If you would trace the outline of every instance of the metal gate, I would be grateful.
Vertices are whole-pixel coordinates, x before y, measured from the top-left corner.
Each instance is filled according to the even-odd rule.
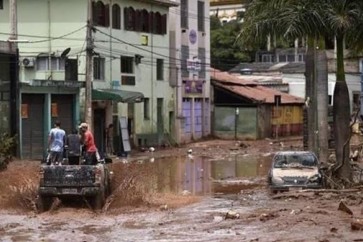
[[[202,137],[202,125],[203,121],[202,114],[202,99],[200,98],[196,98],[194,104],[194,138],[198,139]]]
[[[68,94],[52,94],[51,99],[51,129],[53,126],[55,121],[58,120],[61,122],[61,128],[65,130],[66,134],[70,134],[76,127],[74,124],[73,111],[73,105],[74,95]]]
[[[191,130],[192,126],[191,118],[192,114],[191,112],[192,110],[191,99],[189,98],[183,98],[183,110],[184,124],[183,131],[184,129],[184,134],[189,135],[191,134],[192,128]]]
[[[44,130],[44,102],[45,98],[43,94],[22,94],[21,114],[22,136],[21,135],[22,145],[22,157],[26,159],[43,159],[44,146],[45,142],[44,137],[45,137]]]

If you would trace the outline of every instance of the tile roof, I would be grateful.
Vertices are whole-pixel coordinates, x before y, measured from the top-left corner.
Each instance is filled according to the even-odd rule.
[[[211,72],[211,76],[212,84],[219,87],[249,99],[255,103],[274,104],[275,95],[281,95],[281,104],[304,104],[304,99],[285,93],[281,92],[277,90],[259,85],[257,82],[237,77],[226,72],[222,72],[218,70],[212,69]]]

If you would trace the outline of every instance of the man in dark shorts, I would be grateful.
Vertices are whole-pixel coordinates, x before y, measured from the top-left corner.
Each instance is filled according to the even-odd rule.
[[[48,138],[49,163],[52,165],[61,165],[63,160],[64,149],[65,141],[65,137],[66,135],[64,130],[60,128],[61,123],[59,122],[61,121],[56,121],[53,128],[50,130]]]

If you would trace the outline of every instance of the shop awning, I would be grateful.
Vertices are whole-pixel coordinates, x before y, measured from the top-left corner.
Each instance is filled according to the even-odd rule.
[[[93,89],[92,92],[92,100],[109,100],[119,102],[128,103],[132,103],[143,102],[144,96],[142,93],[138,92],[128,91],[124,90],[108,89]]]

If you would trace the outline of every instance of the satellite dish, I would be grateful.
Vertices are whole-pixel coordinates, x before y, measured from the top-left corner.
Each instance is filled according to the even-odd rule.
[[[69,53],[71,49],[72,48],[68,48],[64,50],[61,55],[61,58],[65,58]]]

